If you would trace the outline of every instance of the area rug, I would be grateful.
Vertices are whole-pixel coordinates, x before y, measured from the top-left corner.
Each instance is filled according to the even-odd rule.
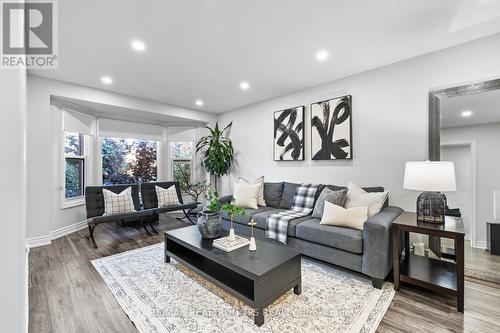
[[[164,251],[163,242],[155,245],[91,261],[100,274],[122,308],[141,333],[166,332],[297,332],[305,333],[316,332],[374,332],[386,311],[394,295],[392,284],[386,282],[381,290],[372,287],[370,279],[364,276],[342,270],[331,265],[310,259],[302,258],[302,295],[295,295],[291,290],[268,307],[265,313],[265,324],[260,327],[254,325],[251,308],[174,260],[167,264],[163,262]]]

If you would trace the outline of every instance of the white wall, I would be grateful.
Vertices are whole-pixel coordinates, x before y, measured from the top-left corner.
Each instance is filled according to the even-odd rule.
[[[26,75],[25,71],[14,69],[1,69],[0,74],[0,89],[1,93],[0,104],[0,150],[2,158],[0,165],[0,199],[2,214],[1,220],[2,230],[2,238],[0,242],[0,260],[1,264],[0,285],[0,320],[2,332],[20,333],[25,331],[26,315],[27,308],[25,302],[27,283],[27,259],[25,248],[26,203],[25,196],[26,189],[25,174],[25,135],[26,115],[25,106]]]
[[[28,196],[27,237],[40,243],[46,242],[51,232],[57,229],[85,220],[85,211],[83,206],[64,210],[60,210],[60,160],[58,151],[60,146],[54,136],[58,136],[61,130],[60,124],[50,105],[50,96],[53,95],[93,102],[112,105],[128,109],[142,110],[161,114],[187,118],[193,120],[212,123],[216,117],[212,114],[196,111],[117,94],[95,89],[29,75],[27,82],[28,86],[27,143],[27,164]]]
[[[402,185],[405,161],[426,160],[427,154],[428,90],[445,86],[455,86],[465,82],[500,76],[500,35],[493,36],[363,73],[322,85],[222,114],[219,119],[223,126],[233,120],[232,136],[236,152],[236,163],[231,177],[224,177],[222,194],[230,192],[234,176],[243,176],[253,178],[264,175],[267,181],[286,181],[343,184],[350,180],[365,185],[383,185],[389,190],[391,203],[414,212],[417,192],[403,190]],[[352,94],[353,153],[354,159],[350,161],[311,161],[310,146],[310,103],[346,94]],[[299,105],[306,105],[305,140],[306,160],[299,162],[274,162],[272,154],[273,144],[273,111]]]
[[[500,174],[498,170],[500,163],[500,155],[499,151],[500,141],[500,123],[441,129],[441,140],[443,144],[448,143],[468,141],[474,141],[476,146],[476,173],[477,181],[476,185],[477,199],[477,212],[476,237],[478,242],[486,242],[486,222],[492,220],[494,216],[493,191],[500,190]]]

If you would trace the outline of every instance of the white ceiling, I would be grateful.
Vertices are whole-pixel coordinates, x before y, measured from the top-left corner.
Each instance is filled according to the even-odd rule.
[[[59,0],[59,70],[32,70],[33,74],[175,105],[218,113],[328,82],[333,80],[412,57],[500,32],[500,0],[357,0],[343,1],[321,0],[117,0]],[[140,39],[146,43],[146,51],[139,54],[130,48],[131,39]],[[321,50],[328,50],[330,57],[319,63],[314,56]],[[110,86],[103,85],[99,79],[104,75],[112,77],[114,81]],[[239,83],[244,80],[250,82],[250,89],[243,91],[239,89]],[[204,101],[204,107],[197,107],[194,102],[199,99]]]
[[[440,109],[442,118],[441,119],[441,127],[444,128],[476,125],[483,124],[496,123],[500,122],[500,90],[494,90],[492,91],[479,93],[454,97],[445,98],[441,99]],[[469,117],[463,117],[461,113],[465,111],[471,111],[472,115]]]

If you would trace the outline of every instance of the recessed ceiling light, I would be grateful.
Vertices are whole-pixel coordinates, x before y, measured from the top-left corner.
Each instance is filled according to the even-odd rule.
[[[113,82],[112,78],[108,76],[103,76],[101,79],[102,83],[109,85],[110,84]]]
[[[319,51],[316,55],[317,60],[319,61],[323,61],[327,59],[329,55],[329,54],[326,50],[323,50]]]
[[[144,51],[145,49],[145,45],[142,41],[138,40],[133,40],[131,44],[132,48],[137,51]]]
[[[194,103],[198,106],[203,106],[204,104],[205,103],[201,100],[198,100]]]
[[[240,87],[242,90],[246,90],[249,89],[250,86],[248,82],[244,81],[240,83]]]
[[[468,117],[472,116],[473,112],[469,110],[465,110],[467,111],[463,111],[461,114],[462,117]]]

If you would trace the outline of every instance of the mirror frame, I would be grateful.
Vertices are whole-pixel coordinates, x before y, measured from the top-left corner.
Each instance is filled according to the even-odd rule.
[[[440,131],[441,129],[441,121],[440,100],[445,97],[451,97],[474,94],[484,92],[500,89],[500,79],[494,79],[486,81],[442,89],[429,91],[429,96],[428,139],[428,159],[432,161],[440,161],[441,139]]]

